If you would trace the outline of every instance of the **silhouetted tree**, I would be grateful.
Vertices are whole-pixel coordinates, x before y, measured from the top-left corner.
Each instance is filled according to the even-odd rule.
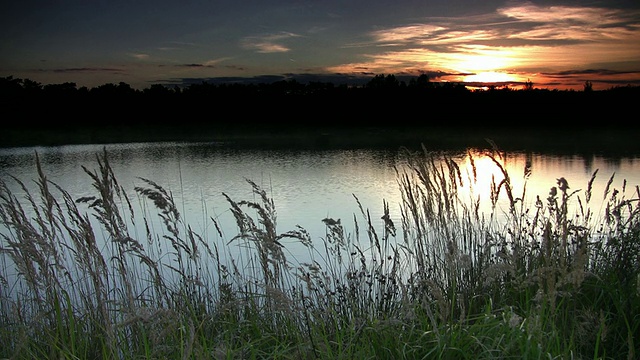
[[[4,94],[8,94],[21,92],[23,89],[22,83],[22,79],[16,78],[12,76],[7,76],[9,77],[4,77],[0,78],[0,91]]]
[[[530,91],[534,89],[533,85],[533,81],[532,83],[529,79],[525,82],[524,89],[525,90]]]
[[[43,87],[45,94],[55,96],[72,96],[77,94],[76,83],[72,82],[66,82],[61,84],[48,84]]]
[[[41,83],[27,79],[26,79],[21,83],[23,83],[23,87],[27,94],[32,94],[37,95],[35,94],[40,94],[43,87]]]
[[[289,80],[283,80],[279,81],[269,84],[261,84],[264,89],[268,89],[265,92],[275,95],[298,95],[304,93],[304,84],[299,83],[296,79]]]
[[[400,83],[397,78],[393,75],[387,75],[382,74],[374,76],[366,85],[366,88],[370,89],[383,90],[391,90],[396,89],[400,87]]]
[[[421,90],[424,89],[428,89],[433,88],[433,84],[430,81],[429,76],[425,74],[422,74],[415,78],[410,79],[409,83],[409,87],[412,88]]]
[[[143,94],[154,97],[160,97],[167,98],[167,97],[176,93],[175,91],[164,86],[160,84],[153,84],[148,88],[143,90]]]
[[[589,92],[593,91],[593,86],[591,82],[587,80],[584,85],[584,92]]]

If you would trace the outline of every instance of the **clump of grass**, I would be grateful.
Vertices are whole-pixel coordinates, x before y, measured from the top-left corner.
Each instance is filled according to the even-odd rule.
[[[48,180],[35,155],[37,195],[15,177],[0,178],[0,218],[3,224],[0,322],[0,358],[179,358],[186,359],[259,358],[311,359],[362,358],[488,359],[511,358],[634,358],[638,356],[640,299],[640,194],[639,187],[614,189],[612,175],[602,198],[606,205],[601,217],[591,211],[594,172],[585,192],[572,190],[567,179],[558,178],[547,194],[528,205],[525,185],[522,194],[515,194],[504,163],[505,157],[496,146],[487,154],[498,171],[488,192],[473,193],[464,199],[461,190],[474,187],[477,172],[471,154],[471,171],[467,175],[452,158],[427,151],[417,152],[402,149],[403,164],[395,167],[401,199],[399,225],[392,220],[390,205],[383,199],[379,215],[363,207],[356,194],[352,194],[359,211],[348,221],[325,218],[326,236],[313,240],[302,226],[282,232],[278,229],[276,206],[265,190],[247,178],[255,200],[241,202],[224,194],[239,233],[225,239],[215,218],[210,218],[222,242],[194,232],[178,210],[172,192],[152,180],[141,178],[132,199],[118,183],[105,151],[96,156],[98,170],[84,168],[97,194],[74,200],[64,189]],[[286,240],[297,241],[308,249],[308,261],[300,262],[288,255]],[[21,199],[11,192],[7,181],[15,182],[25,195]],[[498,218],[497,203],[507,201],[506,219]],[[228,257],[230,245],[243,249],[236,258]],[[493,212],[480,213],[481,204],[488,201]],[[576,215],[568,210],[578,202]]]

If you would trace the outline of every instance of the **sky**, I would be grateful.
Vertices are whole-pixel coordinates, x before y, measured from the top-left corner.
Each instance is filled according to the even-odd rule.
[[[109,83],[126,83],[139,90],[158,84],[174,87],[204,82],[268,82],[280,80],[325,81],[336,84],[361,82],[376,75],[393,75],[401,79],[427,74],[431,81],[463,83],[470,86],[491,84],[517,88],[529,80],[536,89],[582,90],[588,80],[596,90],[629,85],[640,85],[640,0],[607,1],[401,0],[323,0],[308,1],[269,0],[210,1],[200,0],[19,0],[0,3],[0,76],[32,80],[44,85],[70,82],[90,88]]]

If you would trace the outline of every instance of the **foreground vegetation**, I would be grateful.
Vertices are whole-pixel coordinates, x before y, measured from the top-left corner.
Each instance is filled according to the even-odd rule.
[[[404,151],[404,165],[395,169],[402,198],[400,224],[393,223],[387,202],[377,214],[360,206],[361,213],[354,215],[352,225],[326,218],[326,237],[312,240],[302,226],[281,233],[277,227],[276,206],[265,190],[247,179],[256,197],[250,202],[226,197],[239,231],[219,245],[185,224],[170,191],[148,178],[129,197],[110,167],[107,151],[97,155],[97,170],[84,168],[96,191],[94,196],[74,199],[60,186],[49,181],[36,160],[38,194],[29,193],[27,186],[11,176],[0,178],[0,216],[3,221],[0,326],[0,358],[99,359],[225,359],[248,358],[318,359],[380,358],[385,359],[636,359],[640,354],[640,188],[613,188],[611,178],[603,194],[591,193],[597,170],[584,191],[572,191],[566,179],[561,178],[533,204],[524,203],[525,194],[513,194],[508,173],[503,169],[501,152],[496,147],[489,155],[503,176],[493,182],[487,198],[462,197],[460,189],[473,183],[474,174],[465,175],[452,160],[427,152]],[[295,240],[308,249],[311,261],[299,262],[287,255],[285,240]],[[506,221],[498,221],[498,201],[508,203]],[[229,245],[247,248],[240,258],[229,258]],[[10,192],[9,182],[17,182],[25,193],[24,198]],[[495,207],[491,214],[478,213],[485,200]],[[133,210],[136,200],[145,210],[142,217]],[[590,209],[603,201],[603,214]],[[158,216],[163,230],[151,225]],[[380,229],[371,218],[384,219]]]

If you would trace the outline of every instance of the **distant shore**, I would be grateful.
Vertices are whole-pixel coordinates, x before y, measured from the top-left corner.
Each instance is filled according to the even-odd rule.
[[[60,145],[148,142],[210,142],[229,147],[279,149],[393,148],[406,147],[418,149],[422,146],[435,149],[490,148],[492,140],[501,150],[568,153],[597,153],[619,156],[632,156],[640,154],[640,132],[637,126],[622,127],[586,126],[577,127],[489,126],[450,125],[444,126],[396,126],[366,125],[345,127],[333,126],[302,127],[258,126],[244,128],[182,127],[171,125],[157,125],[153,127],[121,125],[72,127],[8,127],[0,136],[0,147],[62,146]]]
[[[256,86],[219,86],[208,84],[195,85],[179,91],[162,87],[155,87],[146,91],[135,91],[125,84],[107,85],[92,89],[79,89],[73,84],[34,87],[12,78],[0,79],[0,104],[4,120],[0,138],[0,147],[46,146],[171,141],[215,142],[237,147],[311,149],[373,147],[396,148],[400,146],[460,149],[471,147],[489,147],[488,138],[504,150],[576,153],[595,152],[619,154],[640,153],[640,127],[635,120],[640,87],[623,86],[601,91],[556,91],[547,89],[470,91],[459,84],[432,83],[427,81],[402,84],[396,79],[377,78],[367,85],[352,88],[321,84],[301,84],[294,82],[281,82]]]

